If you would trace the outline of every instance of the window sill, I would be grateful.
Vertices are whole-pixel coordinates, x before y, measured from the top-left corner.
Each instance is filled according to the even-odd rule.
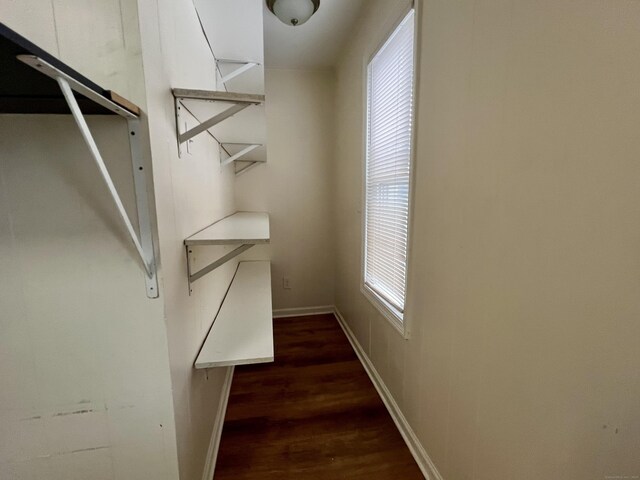
[[[408,339],[408,333],[405,327],[403,316],[390,306],[375,292],[365,284],[361,284],[361,292],[367,299],[389,322],[394,328],[404,339]]]

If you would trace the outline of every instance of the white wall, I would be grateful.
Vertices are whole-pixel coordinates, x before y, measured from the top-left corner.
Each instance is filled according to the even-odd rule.
[[[143,269],[71,116],[4,115],[0,117],[0,384],[0,478],[10,480],[159,479],[176,480],[177,460],[166,335],[162,301],[146,298]],[[144,107],[144,93],[135,1],[121,0],[93,2],[17,2],[1,0],[2,21],[106,88],[112,88]],[[89,123],[130,216],[135,219],[135,204],[126,124],[121,118],[90,118]]]
[[[364,63],[404,8],[406,1],[372,0],[346,49],[337,70],[337,154],[335,160],[336,303],[444,479],[581,479],[640,474],[640,420],[637,407],[640,390],[638,339],[640,335],[639,242],[640,112],[638,46],[640,42],[640,2],[620,0],[540,0],[424,0],[421,26],[417,156],[407,316],[413,331],[406,342],[360,294]]]
[[[259,257],[270,254],[272,265],[272,288],[274,309],[279,309],[333,305],[333,236],[331,216],[332,192],[330,173],[333,152],[334,76],[332,70],[304,70],[266,69],[266,106],[268,149],[268,162],[238,177],[236,184],[236,204],[239,210],[266,211],[271,215],[271,244],[267,247],[255,247],[245,255]],[[283,277],[290,278],[290,289],[283,289]]]
[[[237,264],[237,258],[193,284],[193,293],[189,297],[184,239],[215,221],[234,212],[234,178],[232,166],[220,168],[217,144],[208,134],[196,136],[189,152],[179,158],[176,140],[172,87],[186,88],[215,89],[215,63],[201,29],[191,0],[141,0],[140,5],[141,31],[157,209],[166,322],[168,333],[180,472],[180,479],[201,479],[226,373],[225,368],[196,371],[193,364],[229,285]],[[194,269],[199,269],[231,249],[227,247],[194,248]],[[191,118],[189,128],[195,126],[195,120]]]

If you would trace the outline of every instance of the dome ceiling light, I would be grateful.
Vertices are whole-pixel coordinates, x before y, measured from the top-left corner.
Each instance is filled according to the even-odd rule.
[[[267,0],[267,6],[272,13],[288,26],[298,26],[303,24],[308,21],[311,17],[318,9],[320,5],[320,0]]]

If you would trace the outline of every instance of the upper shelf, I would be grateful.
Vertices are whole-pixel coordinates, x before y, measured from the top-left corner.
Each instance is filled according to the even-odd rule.
[[[250,212],[238,212],[217,222],[186,239],[184,243],[188,246],[197,245],[205,245],[260,244],[269,243],[270,239],[269,218],[268,213]]]
[[[70,114],[71,112],[56,80],[57,76],[63,75],[76,93],[77,102],[84,114],[120,115],[126,117],[137,117],[141,110],[135,105],[112,91],[105,90],[64,63],[6,26],[0,22],[0,113],[7,114]]]
[[[172,91],[175,98],[182,99],[200,100],[226,102],[240,104],[238,103],[253,104],[263,104],[265,100],[265,95],[241,93],[218,91],[174,88]]]

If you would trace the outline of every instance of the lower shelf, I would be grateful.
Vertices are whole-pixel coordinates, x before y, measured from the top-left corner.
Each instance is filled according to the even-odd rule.
[[[195,363],[195,369],[202,369],[225,366],[272,362],[274,358],[270,261],[256,261],[254,262],[240,262],[232,283]]]

